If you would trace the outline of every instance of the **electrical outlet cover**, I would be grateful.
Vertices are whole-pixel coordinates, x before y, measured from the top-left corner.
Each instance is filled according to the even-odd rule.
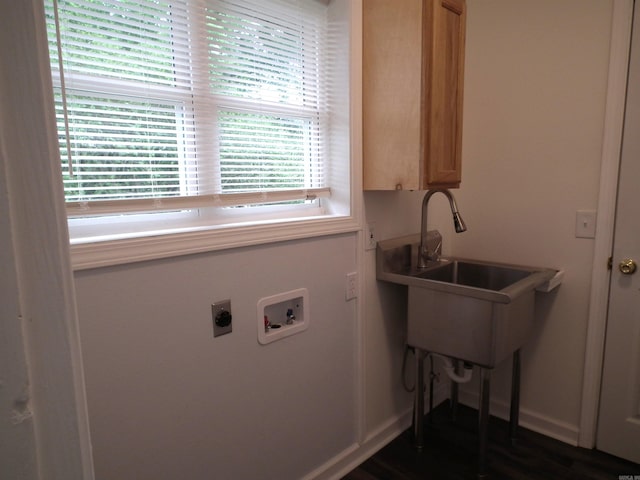
[[[365,250],[371,250],[376,248],[377,242],[376,229],[374,223],[367,223],[365,231]]]
[[[225,300],[216,302],[211,305],[212,311],[213,328],[214,338],[232,332],[232,325],[231,304],[230,300]]]

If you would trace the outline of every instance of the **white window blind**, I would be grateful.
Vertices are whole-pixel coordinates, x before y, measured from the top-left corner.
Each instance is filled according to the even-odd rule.
[[[326,5],[316,0],[45,0],[65,193],[69,215],[92,215],[305,200],[330,194],[325,181],[326,97],[323,76],[326,59]]]

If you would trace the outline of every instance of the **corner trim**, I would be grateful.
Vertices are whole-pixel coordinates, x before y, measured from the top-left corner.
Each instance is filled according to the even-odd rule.
[[[304,476],[302,480],[336,480],[341,478],[362,463],[397,437],[410,426],[412,415],[411,409],[401,414],[391,418],[361,443],[355,443],[310,473]]]
[[[353,444],[331,459],[308,474],[304,476],[302,480],[336,480],[340,479],[403,433],[412,423],[412,408],[401,413],[391,417],[369,433],[363,442]],[[449,382],[442,382],[434,390],[434,404],[438,405],[449,397]]]

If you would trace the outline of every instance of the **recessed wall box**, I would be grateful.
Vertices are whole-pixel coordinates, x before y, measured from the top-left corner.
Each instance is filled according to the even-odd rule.
[[[309,307],[308,292],[306,288],[299,289],[263,298],[258,301],[257,308],[258,342],[263,345],[268,344],[276,340],[290,336],[308,329],[309,319]]]

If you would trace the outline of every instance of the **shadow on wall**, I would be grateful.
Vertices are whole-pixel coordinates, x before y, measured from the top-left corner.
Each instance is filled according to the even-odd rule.
[[[385,282],[377,281],[377,292],[380,310],[382,314],[382,338],[385,343],[384,347],[388,352],[386,356],[390,359],[390,365],[388,381],[394,391],[400,394],[392,396],[394,405],[394,411],[403,412],[411,402],[412,394],[405,390],[404,384],[410,387],[414,384],[414,359],[410,354],[407,358],[405,368],[403,369],[405,347],[407,340],[407,318],[408,290],[405,286],[392,284]]]

